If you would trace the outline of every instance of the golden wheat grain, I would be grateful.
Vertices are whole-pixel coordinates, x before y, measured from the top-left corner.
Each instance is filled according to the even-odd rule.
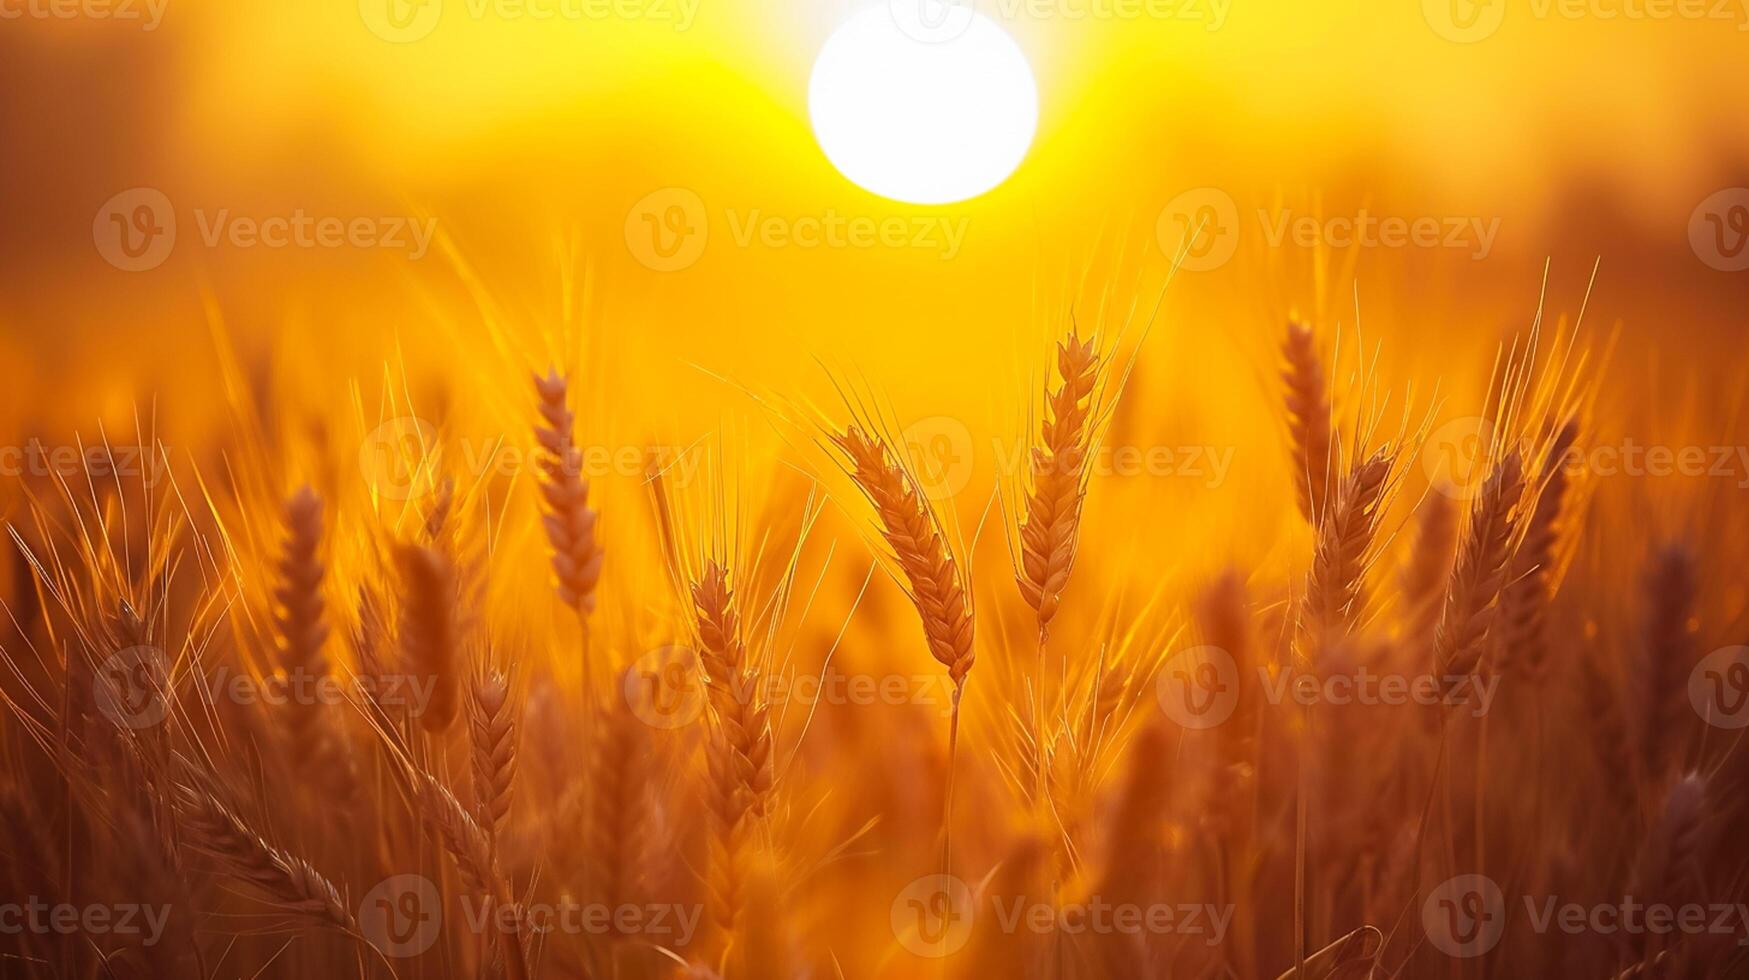
[[[512,790],[516,770],[517,732],[508,679],[500,671],[488,669],[478,672],[470,688],[469,723],[473,785],[479,822],[494,839],[502,834],[510,811]]]
[[[589,483],[581,473],[581,460],[575,443],[573,414],[567,404],[568,381],[552,369],[546,377],[535,376],[534,383],[539,399],[540,422],[534,430],[539,450],[536,462],[544,508],[542,520],[551,549],[551,564],[560,598],[581,616],[593,611],[603,555],[595,537],[596,512],[589,507]]]
[[[884,445],[853,424],[842,435],[833,435],[833,442],[845,452],[851,461],[851,477],[876,509],[883,538],[891,548],[922,621],[931,655],[946,667],[957,689],[962,687],[974,661],[973,636],[974,622],[969,589],[935,519],[909,473],[893,461]]]
[[[1541,470],[1536,503],[1525,522],[1522,540],[1508,569],[1507,580],[1500,602],[1498,647],[1504,658],[1503,668],[1519,672],[1533,683],[1540,683],[1547,675],[1546,615],[1553,596],[1555,551],[1564,532],[1563,519],[1569,481],[1566,469],[1567,455],[1577,437],[1577,423],[1570,420],[1555,431]]]
[[[1082,505],[1086,489],[1085,466],[1092,438],[1093,397],[1100,370],[1100,359],[1095,339],[1082,340],[1074,331],[1057,346],[1056,368],[1061,382],[1054,392],[1047,387],[1040,443],[1031,449],[1030,490],[1020,524],[1020,559],[1017,579],[1021,593],[1035,613],[1041,638],[1047,631],[1057,611],[1075,561]]]
[[[1355,466],[1339,485],[1335,496],[1318,529],[1317,543],[1299,613],[1301,657],[1313,663],[1327,647],[1352,633],[1362,617],[1366,602],[1365,575],[1396,455],[1384,448]]]

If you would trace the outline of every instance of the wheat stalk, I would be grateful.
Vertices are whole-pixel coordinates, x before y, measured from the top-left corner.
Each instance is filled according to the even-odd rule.
[[[1031,488],[1020,524],[1020,558],[1017,579],[1023,597],[1036,614],[1039,633],[1043,638],[1056,614],[1076,557],[1080,516],[1086,488],[1085,465],[1092,438],[1093,397],[1101,367],[1095,339],[1082,340],[1074,331],[1057,347],[1056,368],[1061,381],[1054,393],[1047,386],[1040,444],[1031,449]]]
[[[1693,555],[1685,546],[1667,545],[1654,556],[1643,580],[1644,610],[1643,647],[1637,679],[1638,729],[1643,786],[1661,781],[1682,740],[1690,714],[1687,683],[1695,660],[1695,644],[1690,624],[1694,614],[1697,574]]]

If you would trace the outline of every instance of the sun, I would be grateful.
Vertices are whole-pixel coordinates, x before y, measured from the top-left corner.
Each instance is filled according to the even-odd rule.
[[[972,198],[1001,184],[1021,163],[1034,137],[1038,114],[1038,91],[1029,65],[1017,43],[993,21],[965,5],[929,0],[895,0],[855,14],[829,37],[814,63],[809,89],[811,127],[828,160],[851,181],[876,194],[911,204],[945,204]]]

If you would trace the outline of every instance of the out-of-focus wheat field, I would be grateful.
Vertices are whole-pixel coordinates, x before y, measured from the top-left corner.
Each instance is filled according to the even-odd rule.
[[[955,205],[910,206],[863,191],[832,167],[809,129],[808,78],[816,51],[862,4],[784,0],[112,0],[0,0],[0,516],[8,530],[0,576],[0,977],[1433,977],[1738,977],[1749,971],[1749,856],[1742,844],[1749,726],[1749,450],[1742,337],[1749,326],[1749,7],[1678,0],[1507,0],[1291,4],[1258,0],[977,0],[1022,49],[1038,82],[1039,130],[1022,165],[994,190]]]

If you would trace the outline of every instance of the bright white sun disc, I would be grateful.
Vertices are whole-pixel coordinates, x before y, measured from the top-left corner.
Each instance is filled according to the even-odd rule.
[[[810,119],[816,138],[829,161],[850,180],[875,194],[909,203],[944,204],[974,197],[1000,184],[1022,162],[1037,127],[1038,97],[1030,67],[1016,42],[990,19],[969,9],[932,0],[894,0],[856,14],[829,37],[815,61],[809,88]],[[948,8],[951,30],[906,30],[899,8],[917,3]]]

